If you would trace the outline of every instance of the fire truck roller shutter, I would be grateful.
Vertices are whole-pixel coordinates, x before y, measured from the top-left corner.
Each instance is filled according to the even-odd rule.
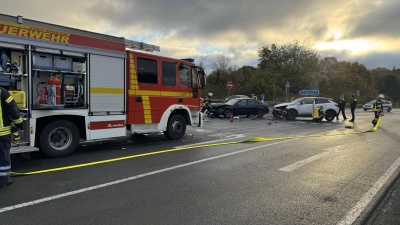
[[[90,55],[89,65],[90,99],[89,105],[90,109],[89,135],[88,140],[104,138],[119,137],[126,136],[126,130],[125,123],[126,119],[125,108],[125,90],[124,86],[125,80],[125,59],[121,58],[98,55]]]
[[[106,112],[114,112],[111,114],[124,114],[125,108],[124,97],[125,87],[124,89],[125,73],[125,60],[126,59],[99,55],[90,55],[90,110],[94,115],[98,114],[102,115]]]

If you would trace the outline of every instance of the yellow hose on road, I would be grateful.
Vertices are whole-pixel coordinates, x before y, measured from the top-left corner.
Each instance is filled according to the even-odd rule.
[[[359,132],[355,132],[339,134],[320,134],[316,135],[294,136],[282,137],[278,138],[274,138],[254,137],[244,141],[232,142],[226,142],[211,144],[197,145],[171,149],[152,152],[122,157],[104,160],[87,163],[79,164],[68,166],[55,168],[36,171],[30,172],[11,172],[11,176],[22,176],[38,174],[53,172],[72,169],[79,168],[96,165],[113,162],[142,157],[166,153],[179,151],[193,149],[197,148],[212,147],[226,145],[243,143],[272,141],[292,139],[307,138],[318,137],[339,136],[353,134],[360,134],[370,132],[375,132],[378,128],[380,124],[382,116],[380,116],[377,121],[376,125],[371,129],[367,131]]]

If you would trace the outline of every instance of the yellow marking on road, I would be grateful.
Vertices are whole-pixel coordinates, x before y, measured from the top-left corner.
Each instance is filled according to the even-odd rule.
[[[359,134],[371,132],[375,132],[378,128],[381,121],[381,117],[379,117],[376,125],[371,129],[366,131],[360,132],[356,132],[337,134],[321,134],[313,135],[295,136],[291,136],[279,138],[271,138],[255,137],[244,141],[230,142],[226,142],[210,144],[197,145],[178,148],[171,149],[152,152],[134,155],[116,158],[86,163],[68,166],[55,168],[36,171],[28,172],[11,172],[11,176],[19,176],[39,174],[52,172],[73,169],[102,164],[130,159],[148,156],[179,151],[201,148],[210,147],[243,143],[257,142],[274,141],[278,140],[295,139],[317,137],[340,136],[352,134]]]

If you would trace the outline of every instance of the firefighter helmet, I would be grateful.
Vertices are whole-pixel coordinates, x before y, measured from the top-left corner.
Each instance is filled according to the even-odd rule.
[[[208,96],[211,97],[213,96],[213,93],[208,93]]]
[[[383,99],[386,97],[382,94],[381,93],[378,97],[378,98]]]

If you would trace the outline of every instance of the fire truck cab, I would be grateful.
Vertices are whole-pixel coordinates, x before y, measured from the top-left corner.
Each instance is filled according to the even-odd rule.
[[[127,136],[128,131],[133,134],[141,134],[163,132],[168,139],[178,139],[184,136],[187,125],[201,127],[203,123],[202,113],[200,113],[200,91],[206,84],[206,77],[203,69],[196,66],[193,59],[176,59],[154,55],[148,52],[160,51],[160,47],[125,39],[26,19],[21,16],[0,15],[0,86],[9,90],[20,109],[25,126],[20,143],[11,147],[11,153],[21,153],[41,150],[50,157],[58,157],[72,154],[78,146],[80,141]]]

